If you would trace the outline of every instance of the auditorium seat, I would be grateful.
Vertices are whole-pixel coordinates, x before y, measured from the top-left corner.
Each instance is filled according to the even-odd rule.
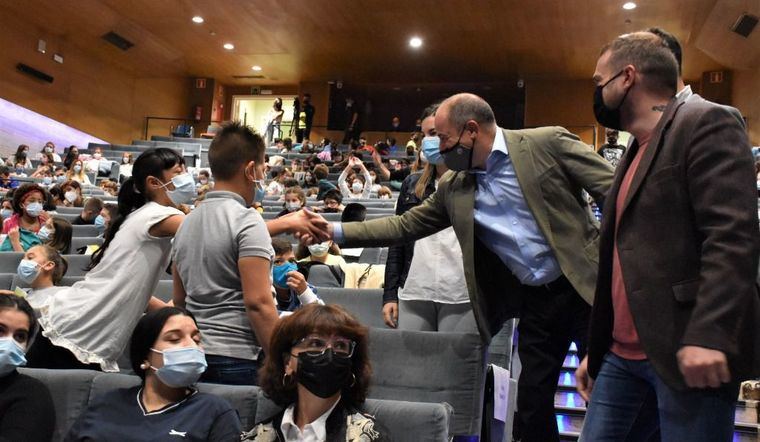
[[[91,255],[69,254],[63,256],[66,260],[68,264],[68,269],[65,276],[68,277],[77,277],[84,276],[88,272],[87,267],[90,263],[91,259]],[[66,285],[65,283],[60,285]]]
[[[93,237],[73,237],[72,239],[71,248],[72,252],[75,252],[81,248],[93,245],[97,245],[99,246],[103,244],[103,238]]]
[[[81,207],[72,207],[58,206],[55,212],[58,212],[55,214],[51,214],[51,216],[66,215],[71,214],[78,215],[82,212],[83,208]]]
[[[73,228],[72,235],[74,238],[81,237],[96,237],[99,233],[95,225],[73,225],[72,228]]]
[[[319,288],[321,293],[322,290],[326,288],[342,288],[343,282],[342,270],[338,266],[318,265],[314,265],[309,270],[308,283]],[[333,271],[334,270],[340,276],[340,280],[337,279]],[[329,268],[333,267],[333,270]]]
[[[383,293],[383,289],[357,289],[335,288],[318,286],[318,296],[327,304],[336,304],[342,306],[356,317],[362,323],[370,327],[387,328],[382,317],[382,308],[383,304],[382,299]],[[311,272],[313,272],[316,268],[327,267],[327,266],[312,267]],[[311,273],[310,274],[310,283],[311,281]]]
[[[33,377],[44,383],[51,392],[56,413],[56,425],[52,441],[57,442],[63,438],[79,416],[94,399],[105,392],[119,388],[128,388],[139,385],[140,380],[137,376],[114,373],[105,373],[89,370],[52,370],[20,368],[19,372]],[[373,414],[382,427],[392,431],[392,440],[401,442],[442,441],[447,439],[447,429],[450,423],[451,409],[448,405],[441,403],[404,402],[396,400],[380,400],[368,399],[365,405],[366,412]],[[225,399],[237,410],[244,430],[250,430],[257,420],[278,412],[278,407],[267,399],[258,387],[200,383],[196,385],[199,391],[216,395]]]
[[[23,257],[24,253],[22,252],[0,252],[0,274],[9,273],[15,274],[17,270],[19,263]]]

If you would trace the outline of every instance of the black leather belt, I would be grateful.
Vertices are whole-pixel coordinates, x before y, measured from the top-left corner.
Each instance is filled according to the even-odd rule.
[[[563,275],[553,281],[549,283],[534,287],[538,289],[543,289],[549,292],[559,292],[564,291],[569,289],[573,289],[573,287],[569,280]]]

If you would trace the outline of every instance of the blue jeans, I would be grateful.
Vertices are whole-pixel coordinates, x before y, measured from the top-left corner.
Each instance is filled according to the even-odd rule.
[[[258,371],[260,367],[260,362],[256,360],[241,359],[223,356],[206,354],[206,360],[208,365],[207,369],[200,378],[201,382],[234,385],[257,385]]]
[[[661,440],[665,442],[675,441],[710,442],[731,441],[733,437],[735,407],[737,399],[738,385],[725,386],[719,389],[692,389],[685,391],[677,391],[666,385],[655,372],[649,361],[626,360],[610,352],[605,357],[594,385],[583,428],[579,441],[595,442],[606,441],[647,441],[659,428]]]

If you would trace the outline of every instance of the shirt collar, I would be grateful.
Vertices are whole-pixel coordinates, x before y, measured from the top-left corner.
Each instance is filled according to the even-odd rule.
[[[688,97],[692,95],[693,95],[692,89],[691,89],[690,85],[686,85],[683,89],[676,94],[676,98],[679,99],[683,97]]]
[[[283,435],[288,439],[288,432],[292,430],[302,435],[306,432],[307,428],[311,428],[318,440],[326,440],[326,421],[332,412],[340,401],[340,397],[338,397],[334,404],[322,415],[314,421],[304,426],[303,434],[295,423],[294,416],[295,404],[290,405],[285,411],[281,422],[280,429]]]
[[[479,173],[487,173],[492,166],[495,161],[500,157],[509,155],[508,148],[505,136],[503,130],[500,128],[498,126],[496,132],[492,146],[491,152],[490,152],[486,162],[486,171],[479,171]]]
[[[236,201],[242,205],[248,207],[244,199],[239,195],[233,192],[227,191],[210,191],[206,193],[205,200],[216,199],[232,199]]]

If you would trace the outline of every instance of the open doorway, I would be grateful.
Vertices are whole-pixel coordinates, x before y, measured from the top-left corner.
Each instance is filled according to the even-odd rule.
[[[268,116],[269,112],[272,108],[274,100],[278,97],[282,99],[284,115],[278,132],[274,132],[274,138],[279,138],[294,137],[295,133],[291,134],[291,129],[293,125],[293,102],[297,95],[234,95],[232,103],[232,119],[240,121],[254,130],[263,136],[265,134],[268,121]]]

